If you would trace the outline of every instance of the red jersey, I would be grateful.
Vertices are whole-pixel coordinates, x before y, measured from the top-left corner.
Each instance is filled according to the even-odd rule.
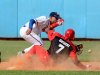
[[[71,41],[67,40],[66,39],[64,36],[58,33],[53,31],[54,30],[50,30],[48,33],[48,37],[51,42],[51,43],[50,47],[48,51],[49,53],[52,57],[56,57],[60,55],[64,55],[69,56],[72,58],[74,58],[76,55],[76,50],[75,46]]]

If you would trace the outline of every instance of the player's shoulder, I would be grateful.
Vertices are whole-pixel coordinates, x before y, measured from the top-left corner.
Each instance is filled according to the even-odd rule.
[[[75,46],[73,42],[69,40],[66,40],[66,43],[67,41],[74,50],[75,50]]]
[[[64,40],[66,40],[64,36],[61,34],[57,32],[55,32],[55,35]]]
[[[45,21],[49,19],[45,16],[41,16],[37,18],[36,19],[36,20],[42,22],[40,21]]]
[[[73,42],[69,40],[66,39],[65,36],[61,35],[62,34],[57,34],[58,37],[59,35],[59,39],[60,37],[63,41],[68,43],[72,46],[74,46]]]

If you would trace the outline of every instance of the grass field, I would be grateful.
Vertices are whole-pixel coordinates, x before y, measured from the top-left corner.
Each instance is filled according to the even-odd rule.
[[[100,75],[100,72],[98,71],[94,72],[96,71],[86,71],[88,72],[84,71],[0,71],[0,75]]]
[[[1,75],[100,75],[100,72],[98,71],[4,71],[6,70],[2,71],[1,69],[0,74]],[[0,50],[2,54],[1,57],[3,62],[4,61],[5,61],[9,59],[9,58],[17,55],[17,52],[23,50],[25,48],[30,46],[31,45],[24,41],[15,40],[17,41],[11,40],[0,40]],[[100,61],[100,57],[99,59],[100,53],[100,49],[99,51],[100,47],[100,41],[74,41],[75,44],[80,44],[81,42],[84,46],[83,51],[84,49],[83,53],[79,56],[80,61]],[[48,48],[50,44],[50,42],[46,41],[45,42],[45,49],[49,49]],[[87,52],[89,48],[90,49],[92,50],[92,53],[88,54],[90,53]]]

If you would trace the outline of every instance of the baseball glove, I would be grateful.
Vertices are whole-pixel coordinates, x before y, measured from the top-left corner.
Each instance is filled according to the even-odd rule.
[[[80,44],[75,46],[76,47],[76,51],[77,55],[80,55],[83,51],[82,47],[83,49],[83,44]]]

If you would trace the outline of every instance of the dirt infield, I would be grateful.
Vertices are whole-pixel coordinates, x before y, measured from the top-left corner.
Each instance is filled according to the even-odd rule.
[[[16,58],[11,58],[9,61],[5,62],[1,62],[0,65],[0,70],[63,70],[61,71],[68,70],[74,70],[79,71],[80,70],[81,72],[81,69],[77,68],[73,63],[68,61],[69,60],[64,60],[66,61],[59,63],[54,64],[56,65],[50,66],[45,66],[40,62],[38,62],[40,61],[36,59],[38,58],[34,58],[34,60],[30,61],[28,61],[24,59],[19,58],[17,57],[18,58],[14,57]],[[97,61],[93,62],[81,62],[86,65],[91,65],[91,67],[86,70],[89,71],[100,71],[100,62],[95,62]]]

